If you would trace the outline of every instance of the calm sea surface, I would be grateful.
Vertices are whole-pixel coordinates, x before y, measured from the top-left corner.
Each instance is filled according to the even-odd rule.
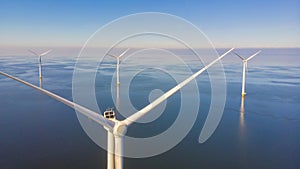
[[[196,122],[187,136],[175,147],[169,151],[154,157],[137,159],[131,158],[125,158],[124,164],[126,169],[152,169],[156,168],[169,169],[184,169],[247,168],[251,169],[256,168],[271,169],[275,168],[294,169],[300,169],[300,49],[263,49],[262,53],[249,62],[246,89],[247,94],[244,101],[244,111],[241,111],[241,90],[242,62],[231,53],[223,61],[226,79],[227,96],[224,112],[220,123],[214,134],[203,144],[199,144],[198,137],[207,116],[211,100],[211,90],[207,72],[197,78],[201,102]],[[66,169],[106,169],[106,151],[95,144],[86,134],[81,127],[74,110],[30,88],[0,75],[0,169]],[[139,72],[131,82],[129,90],[129,96],[135,109],[139,109],[149,103],[148,96],[153,89],[158,89],[166,91],[176,84],[174,78],[160,68],[158,63],[153,69],[148,68]],[[44,57],[44,75],[43,88],[51,91],[72,101],[72,78],[75,61],[72,57]],[[181,99],[179,91],[168,100],[163,115],[150,124],[137,124],[128,129],[128,135],[142,137],[151,136],[162,132],[168,128],[174,121],[179,112]],[[38,85],[38,71],[36,58],[27,56],[0,56],[0,70],[34,84]],[[110,87],[114,85],[115,61],[107,57],[100,65],[96,79],[96,95],[101,111],[108,107],[115,107]],[[143,62],[124,62],[123,68],[121,64],[121,76],[125,78],[128,72],[143,69]],[[163,68],[167,70],[172,70],[182,77],[188,77],[178,64],[175,68],[173,64],[167,61]],[[201,62],[192,61],[188,64],[193,72],[202,67]],[[242,49],[235,51],[247,57],[257,49]],[[220,54],[226,50],[219,50]],[[87,66],[91,61],[87,60]]]

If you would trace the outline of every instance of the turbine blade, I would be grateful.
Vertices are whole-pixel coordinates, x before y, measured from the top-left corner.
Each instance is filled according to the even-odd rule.
[[[129,48],[127,49],[117,57],[121,58],[130,48]]]
[[[28,50],[29,52],[37,56],[39,56],[37,53],[31,50]]]
[[[260,50],[254,54],[245,60],[247,60],[248,61],[252,59],[254,57],[262,51]]]
[[[240,59],[245,60],[245,58],[234,52],[233,51],[234,54],[240,58]]]
[[[117,58],[117,56],[111,54],[107,54],[107,55],[112,57]]]
[[[47,54],[53,50],[49,50],[41,54],[39,55],[42,56],[43,56]]]
[[[92,120],[99,124],[112,130],[115,124],[114,122],[109,120],[105,118],[101,115],[95,112],[80,105],[70,101],[55,94],[49,91],[36,86],[28,82],[27,82],[15,77],[0,71],[0,75],[1,74],[7,77],[24,84],[34,89],[39,91],[44,94],[45,94],[58,101],[74,109],[78,112]]]
[[[222,55],[213,61],[197,72],[191,76],[174,87],[161,96],[151,103],[145,107],[121,122],[127,125],[129,125],[143,116],[161,103],[167,99],[182,88],[183,87],[198,76],[206,70],[215,63],[221,59],[234,49],[235,48],[232,48]]]

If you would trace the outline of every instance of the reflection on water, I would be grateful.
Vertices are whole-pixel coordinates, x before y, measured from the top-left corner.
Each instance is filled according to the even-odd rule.
[[[240,114],[240,118],[239,120],[240,124],[239,128],[240,132],[240,139],[241,143],[244,142],[245,138],[244,140],[245,134],[245,118],[244,120],[245,116],[244,118],[245,113],[244,104],[244,99],[246,98],[242,97],[241,98]]]
[[[245,111],[244,106],[244,99],[246,98],[242,97],[241,98],[240,114],[240,124],[241,128],[244,128],[244,124],[245,126],[244,121],[244,115]]]
[[[239,147],[240,151],[240,159],[241,161],[245,161],[246,160],[247,152],[246,145],[247,147],[246,140],[247,142],[246,138],[246,134],[245,129],[246,129],[245,122],[245,113],[244,102],[245,97],[241,97],[240,113],[239,124],[239,141],[240,149]]]

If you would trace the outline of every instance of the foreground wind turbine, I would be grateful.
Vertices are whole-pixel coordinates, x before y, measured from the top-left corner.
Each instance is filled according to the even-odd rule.
[[[175,93],[210,67],[215,63],[220,60],[231,51],[233,50],[233,48],[228,51],[194,74],[171,89],[151,103],[150,104],[123,121],[119,121],[113,116],[109,116],[113,118],[108,118],[104,113],[105,117],[95,112],[75,103],[70,101],[55,94],[51,92],[36,86],[20,79],[12,76],[0,71],[0,74],[22,83],[35,89],[55,99],[76,110],[90,119],[101,125],[108,130],[108,150],[113,150],[114,153],[108,151],[107,158],[108,169],[123,169],[123,137],[126,133],[127,127],[138,119],[146,114],[161,103],[167,99]],[[109,110],[104,112],[111,112]]]
[[[29,52],[37,56],[38,58],[39,56],[39,78],[41,83],[42,79],[42,62],[41,57],[49,53],[50,52],[52,51],[50,50],[49,50],[43,53],[39,54],[31,50],[29,50]]]
[[[247,68],[247,62],[253,58],[255,56],[261,52],[261,50],[257,52],[246,59],[243,57],[234,52],[235,54],[236,55],[242,60],[243,64],[243,68],[242,83],[242,92],[241,94],[243,98],[246,94],[245,91],[246,72]]]
[[[119,69],[120,59],[123,55],[124,56],[125,53],[128,52],[129,48],[127,49],[122,53],[118,56],[117,56],[110,54],[106,54],[112,57],[116,58],[117,62],[117,66],[116,64],[117,68],[116,67],[117,71],[116,69],[117,72],[117,86],[120,85],[119,73]]]

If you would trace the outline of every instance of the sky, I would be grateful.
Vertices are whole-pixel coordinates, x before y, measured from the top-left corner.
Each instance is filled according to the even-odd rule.
[[[241,48],[254,48],[300,47],[300,0],[239,0],[235,1],[199,0],[187,0],[183,1],[169,0],[151,0],[145,1],[137,0],[125,1],[83,0],[73,1],[51,0],[0,0],[0,47],[2,50],[17,47],[81,47],[92,34],[101,27],[114,20],[127,15],[144,12],[159,12],[171,14],[187,20],[196,26],[208,37],[215,47],[220,48],[240,47]]]

